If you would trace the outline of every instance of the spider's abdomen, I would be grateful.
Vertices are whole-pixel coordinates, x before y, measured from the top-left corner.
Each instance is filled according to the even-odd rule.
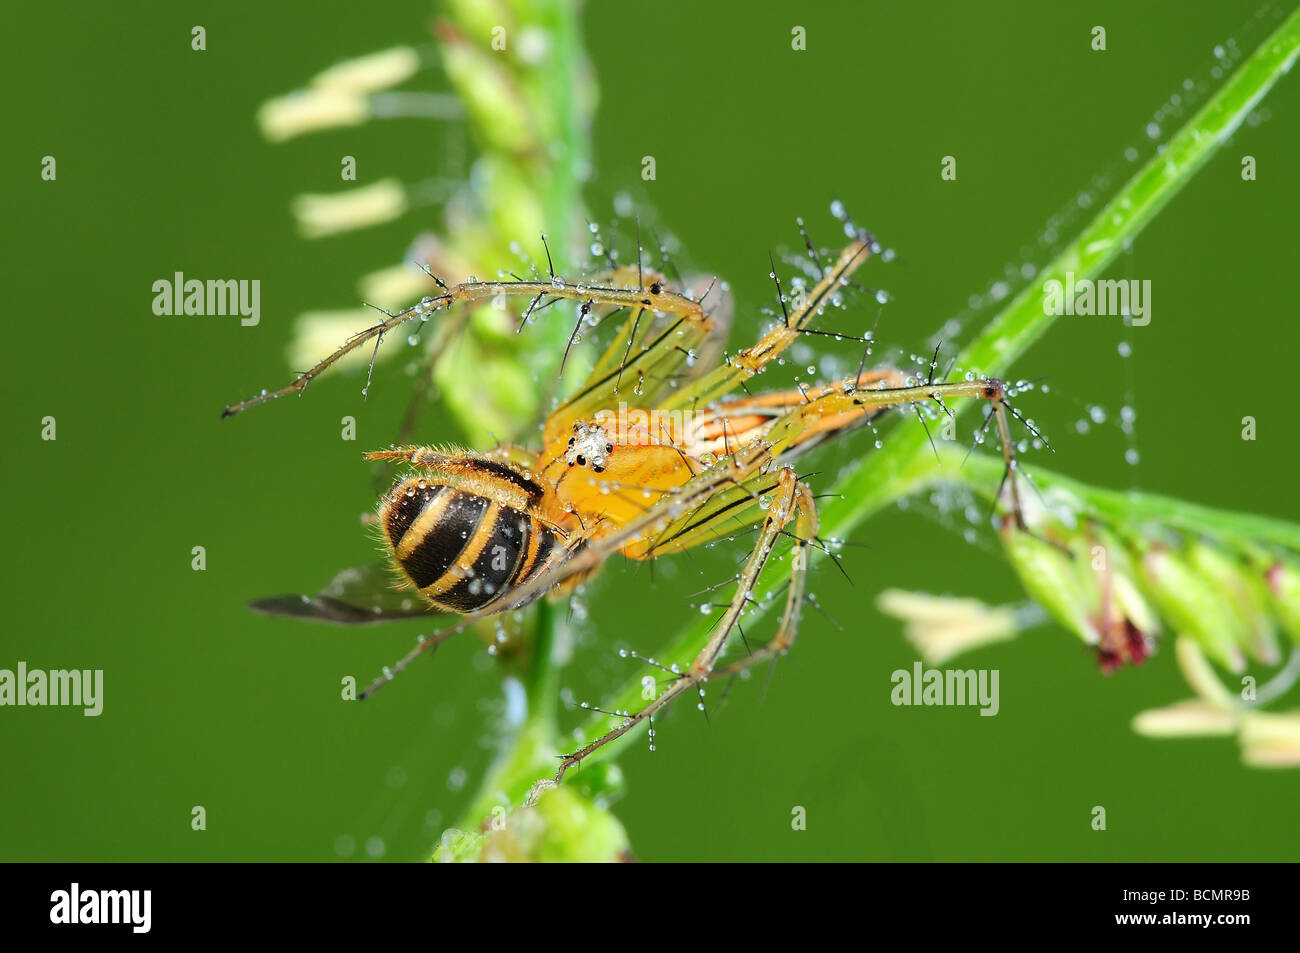
[[[430,602],[441,609],[467,614],[489,607],[547,565],[549,557],[563,545],[551,529],[531,514],[486,496],[425,480],[408,480],[394,487],[381,508],[380,523],[397,566]],[[507,608],[513,604],[507,596],[495,608]]]

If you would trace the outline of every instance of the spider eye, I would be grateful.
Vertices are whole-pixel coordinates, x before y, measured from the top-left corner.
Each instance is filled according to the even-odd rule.
[[[612,452],[614,448],[612,444],[607,444],[605,448],[607,453],[608,453]]]
[[[600,473],[604,472],[605,467],[593,467],[593,471],[596,473]]]
[[[656,281],[652,284],[651,289],[651,293],[657,295],[661,293],[662,289],[661,283]]]
[[[573,446],[575,442],[575,438],[571,437],[570,437],[568,441],[568,446],[572,447]]]
[[[578,455],[576,459],[577,464],[581,466],[586,466],[586,460],[583,455]]]

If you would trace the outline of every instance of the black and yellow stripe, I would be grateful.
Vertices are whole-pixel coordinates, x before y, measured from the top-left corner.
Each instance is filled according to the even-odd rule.
[[[545,567],[560,541],[550,527],[525,511],[487,497],[449,486],[412,481],[397,485],[388,497],[381,519],[388,544],[399,568],[431,603],[449,611],[466,614],[485,609]],[[507,597],[500,605],[504,609],[512,604]]]

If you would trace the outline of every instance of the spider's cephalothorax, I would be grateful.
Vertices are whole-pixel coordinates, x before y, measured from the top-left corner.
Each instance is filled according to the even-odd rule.
[[[994,379],[935,380],[937,354],[924,381],[890,368],[867,370],[821,386],[752,395],[745,385],[803,335],[820,333],[809,326],[850,284],[849,276],[878,246],[862,233],[833,261],[813,252],[810,263],[820,279],[800,296],[799,306],[779,320],[754,343],[713,366],[700,366],[698,355],[717,352],[715,322],[699,299],[671,289],[665,276],[630,268],[616,268],[601,279],[571,285],[561,280],[467,282],[368,329],[287,386],[226,409],[227,414],[300,389],[342,355],[429,311],[515,294],[532,298],[526,317],[546,298],[578,302],[578,326],[626,312],[622,325],[583,383],[546,418],[539,450],[507,445],[482,454],[415,446],[369,453],[366,458],[403,462],[412,468],[381,501],[379,525],[393,564],[431,607],[476,618],[518,606],[588,578],[616,553],[642,561],[758,529],[757,541],[736,579],[736,588],[703,651],[678,669],[656,697],[596,742],[564,757],[558,774],[631,729],[712,674],[766,564],[783,535],[793,541],[789,592],[775,638],[726,669],[737,670],[784,653],[793,643],[804,599],[807,547],[819,545],[814,497],[792,466],[797,457],[890,410],[933,404],[948,413],[947,401],[971,398],[987,401],[1006,457],[1011,516],[1022,526],[1009,429],[1006,388]],[[426,641],[386,675],[393,674],[464,622]],[[364,621],[365,615],[340,619],[338,597],[317,599],[335,621]]]

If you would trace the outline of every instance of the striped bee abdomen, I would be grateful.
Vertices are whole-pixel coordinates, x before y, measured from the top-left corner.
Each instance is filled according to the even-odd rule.
[[[380,521],[397,565],[422,594],[438,607],[457,613],[470,613],[487,608],[542,567],[561,543],[550,528],[527,512],[488,497],[423,480],[413,480],[397,485],[386,499]],[[506,597],[498,607],[508,608],[514,604]]]

